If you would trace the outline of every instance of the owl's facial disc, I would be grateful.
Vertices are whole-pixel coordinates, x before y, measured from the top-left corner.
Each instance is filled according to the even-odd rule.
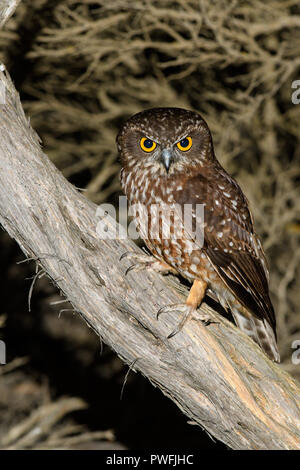
[[[212,143],[210,132],[207,125],[200,115],[194,112],[177,108],[155,108],[143,111],[129,118],[120,130],[117,139],[118,147],[123,167],[129,167],[130,171],[149,170],[152,175],[157,174],[157,176],[168,177],[189,172],[215,158]]]

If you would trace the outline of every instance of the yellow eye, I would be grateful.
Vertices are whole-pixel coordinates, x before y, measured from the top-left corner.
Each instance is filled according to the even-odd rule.
[[[157,144],[153,141],[145,137],[143,137],[140,141],[140,145],[143,151],[147,152],[151,152],[156,148]]]
[[[177,145],[178,149],[185,152],[186,151],[188,151],[192,146],[192,139],[191,137],[187,137],[178,142]]]

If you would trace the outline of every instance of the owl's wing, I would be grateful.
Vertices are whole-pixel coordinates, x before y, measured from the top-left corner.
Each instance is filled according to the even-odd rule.
[[[268,271],[264,254],[259,240],[253,229],[252,219],[245,196],[236,182],[225,172],[213,180],[202,175],[198,175],[188,181],[180,199],[180,204],[192,204],[194,209],[196,204],[204,204],[204,244],[203,248],[215,269],[236,298],[249,310],[259,318],[268,320],[275,333],[276,323],[273,307],[269,297],[268,280]]]

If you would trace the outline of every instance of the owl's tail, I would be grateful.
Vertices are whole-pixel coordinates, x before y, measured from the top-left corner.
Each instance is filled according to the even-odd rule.
[[[276,362],[280,362],[280,357],[277,345],[276,337],[273,329],[266,319],[260,319],[252,315],[246,317],[235,308],[232,310],[232,314],[236,323],[238,327],[254,340],[269,357],[271,359]]]

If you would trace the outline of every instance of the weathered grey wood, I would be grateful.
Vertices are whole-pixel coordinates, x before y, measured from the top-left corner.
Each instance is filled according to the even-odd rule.
[[[2,28],[7,21],[12,15],[20,2],[20,0],[0,0],[0,29]]]
[[[131,240],[99,240],[96,233],[96,206],[75,189],[61,174],[42,151],[37,137],[25,116],[18,96],[8,75],[0,71],[0,85],[6,88],[6,104],[0,108],[0,223],[19,244],[26,256],[36,259],[39,267],[45,271],[85,320],[106,343],[111,346],[124,361],[145,376],[175,402],[186,415],[233,449],[300,449],[300,389],[290,376],[269,360],[254,343],[232,324],[211,311],[205,303],[202,308],[214,315],[218,322],[205,326],[197,320],[190,320],[179,334],[168,340],[167,335],[176,327],[176,315],[167,314],[157,321],[155,317],[157,310],[162,306],[182,301],[182,296],[169,278],[156,273],[144,272],[124,274],[130,262],[118,260],[124,252],[138,250]],[[112,230],[113,226],[110,218],[107,229]]]

